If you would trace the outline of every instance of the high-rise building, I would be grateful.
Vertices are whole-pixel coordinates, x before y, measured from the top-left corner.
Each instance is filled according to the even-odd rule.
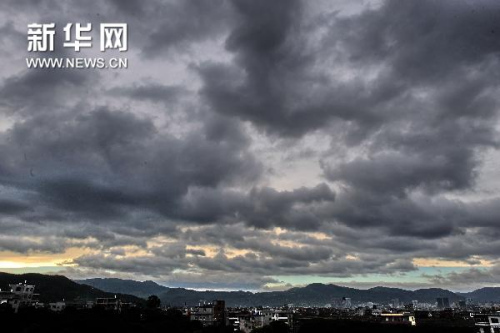
[[[351,299],[352,298],[343,297],[342,299],[342,303],[344,308],[350,308],[352,306]]]
[[[398,298],[394,298],[396,299],[392,299],[391,302],[393,308],[399,308],[400,306],[400,302]]]
[[[188,310],[188,314],[191,320],[197,320],[201,322],[203,326],[211,326],[226,325],[229,323],[226,309],[224,300],[215,300],[211,303],[207,303],[203,302],[203,304],[200,302],[199,306],[193,308]]]
[[[445,297],[444,299],[443,297],[443,302],[444,308],[450,308],[450,304],[449,299]]]
[[[437,298],[436,300],[437,304],[437,308],[442,309],[443,307],[443,299],[441,298]]]
[[[449,308],[450,306],[449,299],[445,297],[435,299],[437,300],[437,307],[440,309]]]

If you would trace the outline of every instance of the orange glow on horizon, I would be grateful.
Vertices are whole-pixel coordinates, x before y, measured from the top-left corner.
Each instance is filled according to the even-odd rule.
[[[431,258],[413,258],[413,264],[420,267],[473,267],[477,266],[484,267],[489,267],[494,266],[492,262],[484,259],[478,258],[479,264],[473,265],[465,261],[444,260]]]

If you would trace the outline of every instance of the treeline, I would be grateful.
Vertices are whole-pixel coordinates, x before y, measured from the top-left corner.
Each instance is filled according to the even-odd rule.
[[[97,332],[146,333],[228,333],[233,331],[232,327],[208,327],[204,328],[200,322],[190,320],[178,310],[163,311],[158,309],[138,308],[125,309],[120,314],[97,307],[90,309],[76,309],[69,307],[58,313],[45,309],[26,308],[20,310],[18,314],[14,314],[8,307],[0,307],[0,322],[2,326],[2,332],[45,333],[80,333]]]
[[[418,325],[414,327],[402,324],[388,324],[373,322],[346,320],[313,319],[313,320],[303,321],[297,331],[297,333],[364,333],[368,332],[373,333],[439,333],[447,332],[460,333],[472,333],[476,332],[474,327],[457,326],[450,322],[448,323],[441,323],[437,322],[433,323],[428,323],[424,325]],[[265,332],[268,333],[276,333],[274,332]]]
[[[442,333],[446,332],[461,333],[472,333],[477,331],[474,327],[457,326],[450,323],[440,323],[428,324],[414,327],[405,325],[393,324],[385,324],[372,322],[349,320],[319,319],[312,319],[300,323],[293,331],[297,333],[387,333]],[[274,322],[269,325],[253,330],[252,333],[291,333],[288,325],[282,322]]]

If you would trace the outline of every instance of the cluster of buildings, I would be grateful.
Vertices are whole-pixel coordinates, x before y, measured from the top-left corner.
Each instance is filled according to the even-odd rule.
[[[231,309],[229,320],[235,332],[241,332],[248,333],[257,328],[261,328],[273,322],[283,322],[289,326],[290,329],[293,333],[295,326],[296,328],[295,314],[294,310],[286,308],[276,308],[242,309]]]
[[[431,303],[429,302],[420,302],[416,299],[406,303],[401,301],[397,298],[393,299],[387,304],[379,304],[371,302],[361,303],[357,304],[357,307],[385,309],[389,308],[392,309],[402,309],[414,311],[417,310],[427,310],[431,311],[451,309],[462,310],[477,311],[483,308],[488,308],[495,307],[495,304],[489,303],[478,305],[470,298],[468,298],[454,302],[450,302],[449,298],[445,297],[436,298],[436,302]],[[326,307],[330,307],[331,305],[327,303]],[[341,308],[340,306],[335,308]]]
[[[332,303],[326,305],[327,307],[340,308],[350,308],[352,307],[352,303],[351,298],[345,297],[341,297],[343,298],[334,298],[332,301]]]
[[[192,320],[196,320],[201,322],[205,326],[225,326],[229,324],[227,310],[225,305],[225,301],[221,300],[216,300],[210,303],[204,302],[200,302],[199,306],[191,307],[184,307],[183,310],[184,315],[188,316]]]
[[[234,332],[250,333],[254,329],[261,328],[274,322],[284,322],[289,328],[290,332],[297,332],[301,324],[312,319],[351,319],[386,324],[415,326],[420,322],[427,323],[448,321],[459,322],[467,326],[476,326],[476,333],[500,333],[500,304],[475,304],[469,299],[452,303],[445,297],[437,298],[435,304],[421,303],[415,300],[410,303],[405,304],[398,299],[393,299],[387,304],[377,304],[370,302],[353,305],[350,298],[344,298],[333,299],[331,303],[321,307],[296,307],[291,304],[281,307],[249,307],[227,308],[224,300],[217,300],[210,302],[201,302],[196,306],[185,306],[181,308],[176,308],[191,320],[201,322],[203,326],[231,326]],[[119,313],[122,309],[135,306],[134,304],[122,302],[119,298],[98,298],[93,301],[71,302],[62,301],[47,304],[43,304],[38,301],[38,296],[35,292],[35,285],[25,283],[10,284],[7,291],[0,290],[0,307],[11,307],[16,314],[21,307],[44,307],[56,312],[62,311],[69,306],[79,309],[98,307]]]
[[[398,299],[393,299],[387,304],[377,304],[369,302],[346,308],[344,303],[336,307],[331,304],[327,304],[328,307],[301,307],[296,310],[296,320],[299,326],[301,321],[317,318],[330,319],[354,319],[360,321],[376,322],[382,324],[390,324],[415,326],[419,325],[426,326],[437,325],[443,327],[451,326],[474,327],[477,333],[500,333],[500,304],[487,303],[477,304],[471,299],[460,300],[452,303],[447,297],[436,298],[435,304],[415,301],[405,304]]]
[[[13,284],[9,284],[9,290],[3,291],[0,288],[0,306],[8,306],[16,313],[24,307],[47,308],[55,312],[59,312],[70,306],[77,309],[85,309],[92,308],[96,306],[109,310],[121,311],[123,309],[134,305],[130,303],[123,302],[115,296],[114,298],[96,298],[95,301],[67,301],[63,300],[46,304],[40,302],[38,298],[39,294],[35,293],[35,285],[29,285],[26,280],[24,283]]]
[[[415,301],[410,304],[403,305],[399,300],[393,300],[387,305],[361,305],[347,307],[348,299],[335,300],[327,307],[296,307],[291,304],[281,307],[248,307],[226,308],[224,300],[218,300],[211,302],[201,302],[196,306],[182,308],[183,313],[191,319],[199,321],[205,326],[232,326],[234,332],[250,333],[252,330],[263,327],[277,321],[285,323],[289,328],[290,332],[297,332],[301,325],[309,320],[318,319],[344,319],[362,321],[390,325],[398,325],[417,326],[418,322],[427,324],[460,323],[460,325],[471,327],[475,326],[478,333],[491,333],[500,332],[500,307],[491,309],[476,307],[476,312],[467,311],[466,309],[446,307],[450,303],[446,299],[439,301],[431,305],[425,303],[421,304]],[[338,307],[331,305],[338,303]]]
[[[193,320],[200,321],[205,327],[210,326],[232,326],[235,332],[242,332],[249,333],[254,329],[264,327],[274,321],[278,321],[286,323],[289,327],[293,327],[294,323],[294,311],[287,308],[226,308],[224,300],[216,300],[212,302],[201,302],[196,306],[187,306],[182,309],[183,314]]]

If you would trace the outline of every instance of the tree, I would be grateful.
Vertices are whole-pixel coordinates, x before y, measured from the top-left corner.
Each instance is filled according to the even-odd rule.
[[[146,307],[151,309],[158,308],[161,306],[161,301],[158,296],[154,295],[150,295],[152,296],[149,296],[146,302]]]

